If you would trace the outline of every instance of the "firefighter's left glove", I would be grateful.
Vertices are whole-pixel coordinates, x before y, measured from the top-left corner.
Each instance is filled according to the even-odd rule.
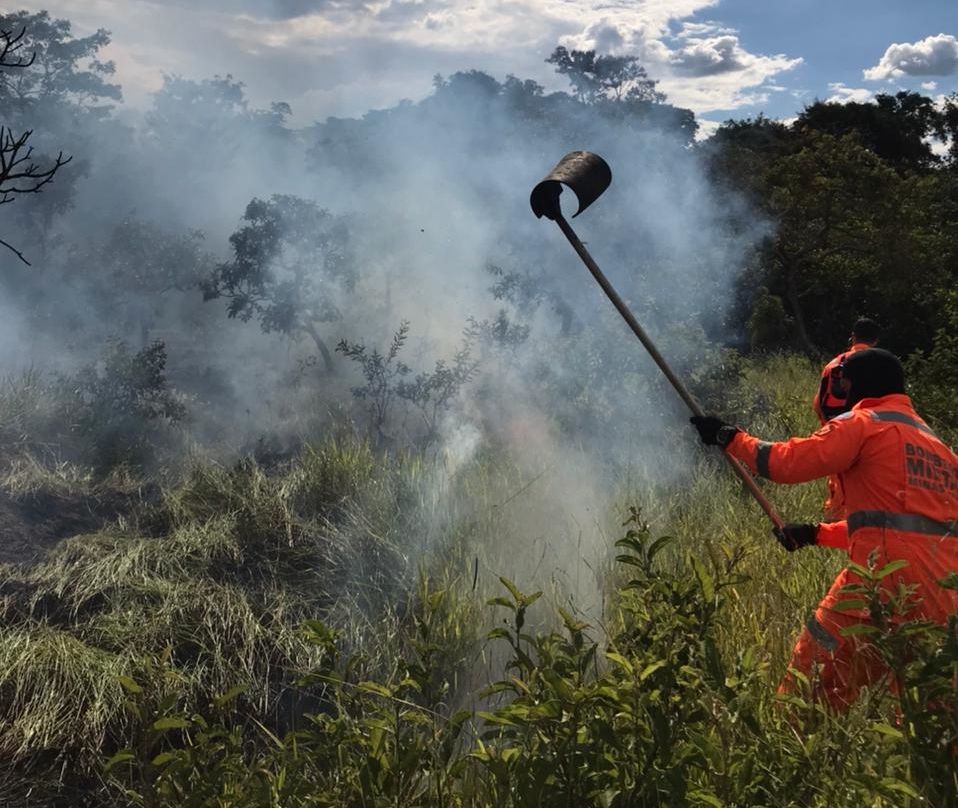
[[[714,415],[694,416],[689,419],[697,430],[703,443],[707,445],[721,446],[723,449],[729,445],[740,430],[736,427],[723,421]]]
[[[797,524],[792,523],[772,529],[774,536],[789,553],[805,547],[816,545],[819,529],[819,524]]]

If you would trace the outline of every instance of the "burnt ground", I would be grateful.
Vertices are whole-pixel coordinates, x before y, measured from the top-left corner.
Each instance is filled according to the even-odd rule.
[[[130,492],[104,491],[91,495],[67,495],[42,491],[34,494],[14,496],[0,489],[0,563],[34,564],[42,560],[51,549],[64,539],[77,535],[95,532],[119,518],[130,514],[139,506],[154,496],[151,490]]]

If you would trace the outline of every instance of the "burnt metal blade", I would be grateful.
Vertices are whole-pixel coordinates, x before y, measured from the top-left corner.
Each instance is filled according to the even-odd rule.
[[[563,185],[572,189],[578,199],[578,209],[573,217],[577,216],[589,207],[610,185],[612,178],[611,168],[599,155],[586,151],[574,151],[564,156],[542,181],[537,184],[530,195],[530,203],[534,214],[540,219],[543,215],[554,221],[561,213],[559,199]]]

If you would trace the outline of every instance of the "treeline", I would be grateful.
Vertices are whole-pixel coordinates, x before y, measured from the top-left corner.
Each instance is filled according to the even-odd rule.
[[[176,386],[210,435],[227,423],[273,421],[305,383],[329,406],[346,407],[383,443],[398,439],[389,410],[427,442],[436,438],[438,417],[468,383],[496,402],[513,396],[476,370],[483,362],[557,417],[567,430],[623,424],[622,391],[635,395],[655,384],[598,296],[587,296],[564,251],[527,212],[526,191],[565,151],[586,146],[608,157],[616,176],[613,194],[588,220],[589,234],[620,289],[684,371],[701,365],[710,344],[748,351],[798,350],[816,356],[840,349],[856,316],[871,315],[885,327],[884,345],[909,357],[933,412],[945,417],[953,405],[958,173],[958,103],[904,92],[850,105],[815,101],[791,125],[763,118],[729,122],[700,142],[693,112],[670,105],[635,57],[615,57],[557,47],[547,60],[569,83],[570,91],[548,93],[534,81],[467,71],[435,79],[433,92],[421,101],[297,129],[284,101],[257,109],[231,75],[199,81],[169,74],[142,115],[123,108],[112,64],[99,58],[109,32],[76,38],[69,23],[43,12],[0,14],[0,28],[18,48],[0,70],[0,108],[8,131],[27,134],[40,170],[72,155],[39,194],[10,196],[0,221],[0,237],[23,254],[0,252],[1,303],[9,329],[3,362],[53,367],[70,378],[116,365],[116,356],[142,357],[141,386]]]
[[[844,104],[817,102],[806,107],[790,125],[764,118],[727,122],[705,145],[714,178],[731,191],[744,192],[775,228],[757,248],[755,265],[740,280],[740,312],[747,321],[753,348],[790,348],[827,353],[841,346],[856,315],[871,314],[885,326],[885,344],[905,354],[932,345],[937,331],[947,326],[947,297],[956,286],[956,228],[958,224],[958,150],[955,139],[958,108],[954,95],[939,106],[932,99],[908,91],[878,96],[873,102]]]

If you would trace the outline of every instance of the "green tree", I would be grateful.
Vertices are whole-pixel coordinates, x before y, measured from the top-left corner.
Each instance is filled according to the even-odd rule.
[[[84,279],[92,304],[105,323],[109,321],[112,333],[139,337],[139,344],[145,348],[152,342],[151,332],[169,316],[181,323],[189,322],[190,308],[202,305],[195,302],[197,289],[213,268],[214,260],[205,249],[205,237],[200,231],[175,232],[133,216],[127,216],[116,225],[105,239],[88,248],[82,246],[70,254],[69,263],[98,267],[96,273],[91,273]]]
[[[913,92],[902,91],[892,95],[879,93],[874,102],[831,103],[818,101],[806,107],[798,117],[795,127],[806,128],[840,137],[854,133],[865,148],[899,170],[924,171],[936,166],[939,160],[932,149],[930,138],[941,132],[943,122],[941,113],[932,99]]]
[[[572,85],[576,97],[585,103],[595,103],[603,98],[618,101],[639,101],[663,104],[667,97],[656,89],[657,81],[650,79],[644,67],[639,64],[638,57],[629,55],[623,56],[599,55],[593,50],[582,51],[558,46],[545,61],[555,66],[556,72],[567,77]]]
[[[767,209],[778,227],[763,249],[769,290],[783,298],[794,321],[800,344],[812,354],[844,343],[850,322],[862,311],[870,312],[887,324],[885,345],[905,352],[930,340],[929,305],[943,281],[943,230],[929,210],[937,188],[935,177],[904,176],[857,141],[855,136],[836,137],[811,131],[805,135],[802,149],[773,161],[766,171]]]
[[[243,219],[244,225],[229,237],[234,258],[217,266],[201,284],[205,300],[227,299],[227,316],[245,321],[256,319],[265,333],[278,332],[290,336],[309,335],[321,355],[327,371],[334,368],[332,354],[317,329],[320,324],[341,319],[339,301],[344,293],[352,291],[357,275],[350,251],[348,227],[345,220],[334,216],[311,201],[288,195],[274,195],[269,201],[254,199],[247,206]]]
[[[110,102],[122,99],[119,85],[110,83],[109,79],[115,72],[114,63],[98,59],[98,52],[110,43],[110,34],[103,28],[84,38],[73,37],[71,22],[52,18],[46,10],[35,13],[20,11],[0,16],[0,30],[11,32],[23,32],[18,44],[32,58],[17,71],[0,73],[0,105],[6,113],[19,119],[44,117],[48,127],[57,116],[62,129],[66,119],[84,116],[104,117],[113,108]]]
[[[153,95],[152,106],[146,117],[148,141],[159,151],[177,154],[183,168],[204,175],[228,166],[241,146],[255,135],[269,135],[286,142],[291,135],[285,124],[292,111],[289,105],[283,102],[274,102],[268,110],[252,108],[245,94],[245,84],[228,75],[195,81],[172,75],[165,76],[162,87]],[[216,148],[198,148],[198,144],[214,144]]]
[[[800,139],[788,125],[760,114],[755,119],[729,120],[722,124],[711,137],[699,147],[706,158],[711,179],[732,193],[745,193],[753,204],[763,205],[766,196],[765,170],[772,161],[794,151],[800,147]]]
[[[958,93],[953,93],[945,99],[941,113],[941,130],[938,137],[947,144],[948,150],[947,163],[953,169],[958,167]]]

